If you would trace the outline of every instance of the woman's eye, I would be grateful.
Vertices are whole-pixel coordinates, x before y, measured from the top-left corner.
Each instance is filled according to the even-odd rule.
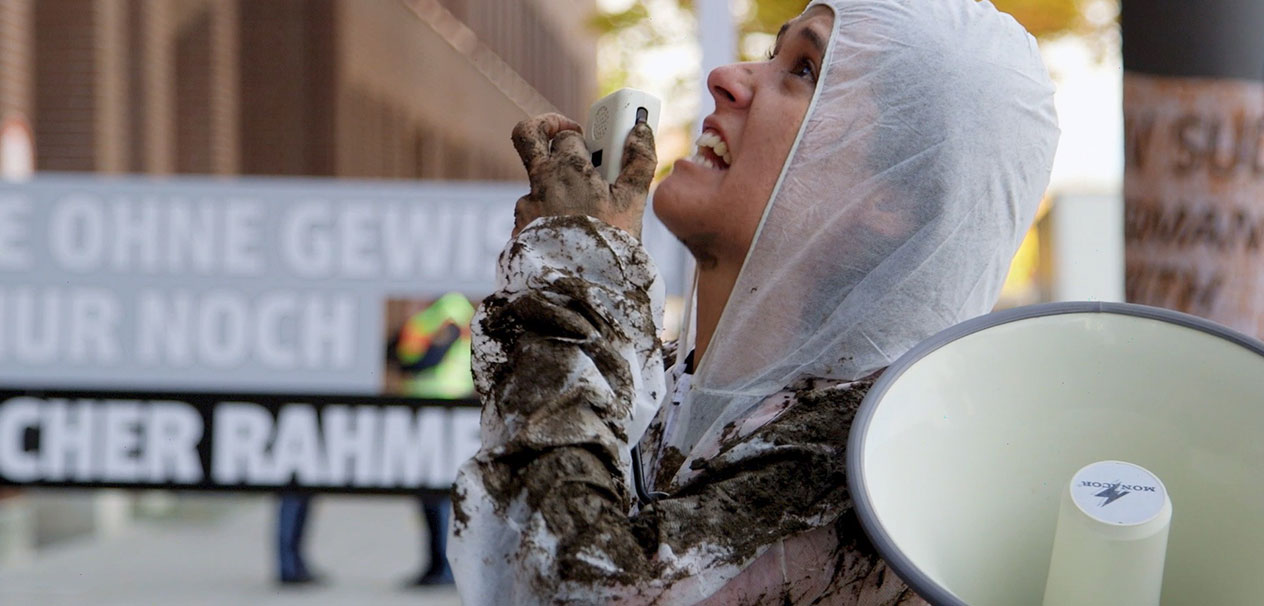
[[[816,77],[816,71],[815,67],[811,61],[805,58],[798,61],[791,73],[796,76],[804,78],[811,81],[815,81]]]

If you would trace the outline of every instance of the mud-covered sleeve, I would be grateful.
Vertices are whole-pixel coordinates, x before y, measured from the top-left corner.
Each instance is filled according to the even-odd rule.
[[[620,232],[590,219],[539,219],[521,233],[501,257],[501,289],[485,301],[474,325],[475,377],[483,402],[483,449],[462,467],[455,486],[449,556],[465,604],[692,604],[715,593],[778,540],[831,523],[847,505],[842,447],[858,396],[841,403],[810,397],[792,398],[777,419],[749,432],[736,431],[722,439],[715,455],[693,465],[688,482],[670,488],[670,496],[633,512],[628,436],[640,435],[638,408],[656,403],[663,390],[661,351],[656,335],[653,270],[638,243]]]
[[[473,322],[475,380],[483,405],[481,450],[461,468],[454,489],[453,522],[448,554],[465,604],[553,603],[570,593],[585,602],[588,582],[600,583],[619,572],[611,554],[637,548],[627,531],[630,500],[628,435],[639,435],[651,418],[664,389],[661,347],[657,337],[663,292],[655,268],[640,244],[627,233],[587,217],[544,217],[533,222],[508,245],[499,260],[498,291],[485,300]],[[630,581],[644,576],[634,571],[620,577]]]

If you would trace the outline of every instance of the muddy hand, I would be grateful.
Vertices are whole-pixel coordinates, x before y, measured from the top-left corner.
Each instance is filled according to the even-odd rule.
[[[519,199],[515,209],[514,235],[533,220],[543,216],[578,215],[592,216],[624,230],[639,238],[646,199],[656,164],[653,135],[647,124],[638,123],[629,134],[624,150],[623,164],[619,175],[614,184],[606,182],[592,165],[578,124],[558,114],[546,114],[518,123],[513,132],[512,141],[526,168],[531,186],[531,193]]]

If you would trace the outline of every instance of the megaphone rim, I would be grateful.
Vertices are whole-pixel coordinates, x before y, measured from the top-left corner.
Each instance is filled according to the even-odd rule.
[[[1138,304],[1092,301],[1071,301],[1037,304],[989,313],[949,327],[919,343],[901,356],[881,374],[862,402],[849,432],[846,462],[848,489],[861,527],[881,556],[899,577],[921,597],[934,606],[970,606],[924,573],[900,550],[877,517],[863,472],[866,434],[880,401],[896,380],[917,362],[941,348],[966,336],[1000,325],[1041,317],[1072,314],[1109,313],[1157,320],[1201,331],[1226,340],[1264,356],[1264,341],[1255,338],[1208,319],[1169,309]]]

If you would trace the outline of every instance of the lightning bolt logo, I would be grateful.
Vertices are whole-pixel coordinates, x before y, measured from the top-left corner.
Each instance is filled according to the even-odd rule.
[[[1101,497],[1105,499],[1102,503],[1099,504],[1099,507],[1104,507],[1130,493],[1131,491],[1124,490],[1122,491],[1118,489],[1122,482],[1118,482],[1109,486],[1093,496],[1097,497]]]

